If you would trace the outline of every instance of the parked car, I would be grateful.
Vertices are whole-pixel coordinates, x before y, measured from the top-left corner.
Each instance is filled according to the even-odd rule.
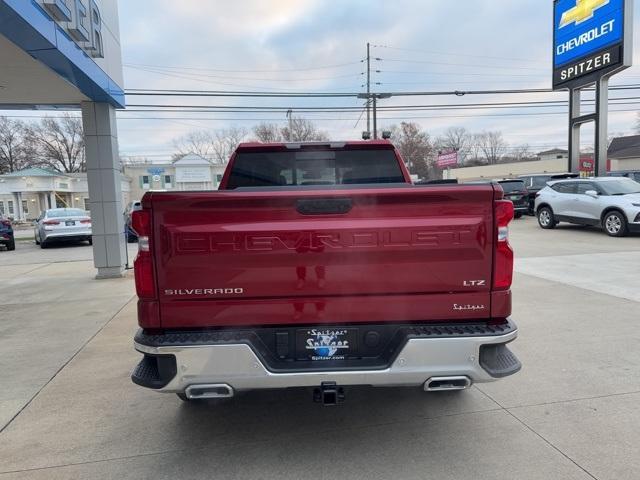
[[[523,180],[528,193],[529,209],[529,214],[533,216],[535,212],[534,207],[536,195],[538,191],[545,187],[548,181],[570,178],[576,178],[580,175],[576,173],[561,173],[559,174],[540,174],[520,175],[518,178]]]
[[[636,181],[636,182],[640,182],[640,170],[624,170],[622,171],[616,171],[610,172],[606,175],[616,177],[626,177]]]
[[[561,221],[577,224],[599,226],[603,228],[608,235],[615,237],[625,236],[629,232],[640,232],[640,183],[628,178],[618,177],[599,177],[597,178],[553,181],[538,193],[535,204],[539,225],[544,229],[552,229]]]
[[[44,211],[35,222],[34,235],[36,244],[44,248],[57,241],[77,242],[86,241],[92,245],[92,228],[91,219],[88,212],[80,209],[72,208],[57,208]]]
[[[15,250],[15,240],[11,220],[7,217],[0,213],[0,245],[4,245],[7,250],[11,251]]]
[[[508,226],[514,216],[513,203],[503,198],[503,190],[494,183],[414,185],[399,153],[389,141],[239,145],[231,159],[218,191],[147,192],[142,200],[143,209],[133,213],[133,227],[139,235],[139,250],[134,264],[139,326],[133,345],[143,355],[131,378],[136,384],[161,392],[177,394],[183,400],[231,397],[241,390],[313,387],[315,400],[325,404],[339,403],[345,396],[344,386],[365,385],[418,388],[426,392],[464,390],[474,383],[494,381],[516,373],[522,366],[507,344],[518,336],[511,315],[512,250],[508,241]]]
[[[515,218],[520,218],[529,211],[528,193],[526,189],[524,181],[519,179],[504,179],[502,180],[497,180],[497,183],[500,184],[504,191],[504,198],[512,201],[515,213]]]
[[[132,227],[131,222],[132,213],[142,209],[142,205],[140,201],[134,201],[127,204],[124,213],[125,235],[128,243],[135,243],[138,239],[138,235]]]

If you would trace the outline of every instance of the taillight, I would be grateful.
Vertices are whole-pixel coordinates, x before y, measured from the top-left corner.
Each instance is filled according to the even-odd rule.
[[[42,222],[44,223],[42,224],[47,225],[59,225],[60,223],[60,221],[56,220],[47,220]]]
[[[152,258],[151,253],[151,216],[149,211],[145,210],[140,210],[132,213],[132,219],[131,224],[133,229],[138,235],[138,253],[134,263],[134,270],[137,296],[142,299],[156,299],[156,289]]]
[[[509,233],[508,224],[514,219],[514,207],[512,202],[503,200],[495,200],[495,224],[496,246],[494,261],[494,275],[493,288],[496,290],[505,290],[509,289],[512,283],[514,255],[508,240]]]
[[[91,224],[91,220],[89,219],[84,219],[86,220],[81,220],[80,223],[83,224]]]

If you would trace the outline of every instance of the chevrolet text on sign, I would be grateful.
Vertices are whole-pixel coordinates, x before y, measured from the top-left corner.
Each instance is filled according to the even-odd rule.
[[[580,86],[580,82],[584,78],[584,84],[591,82],[600,74],[611,72],[624,64],[625,30],[625,0],[554,0],[554,48],[553,61],[554,65],[553,82],[554,88],[564,88]]]

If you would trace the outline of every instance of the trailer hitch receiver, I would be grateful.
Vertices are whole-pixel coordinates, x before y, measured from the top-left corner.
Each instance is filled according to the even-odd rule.
[[[320,387],[315,388],[313,394],[313,398],[316,403],[321,403],[326,406],[334,406],[344,402],[345,398],[345,395],[343,387],[339,387],[335,382],[322,382]]]

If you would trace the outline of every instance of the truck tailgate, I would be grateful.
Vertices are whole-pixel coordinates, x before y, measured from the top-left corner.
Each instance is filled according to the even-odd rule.
[[[493,256],[493,188],[490,184],[469,186],[362,188],[324,190],[232,191],[186,193],[150,193],[142,203],[153,211],[153,253],[162,327],[171,328],[326,323],[438,321],[486,318],[490,316],[490,292]]]

